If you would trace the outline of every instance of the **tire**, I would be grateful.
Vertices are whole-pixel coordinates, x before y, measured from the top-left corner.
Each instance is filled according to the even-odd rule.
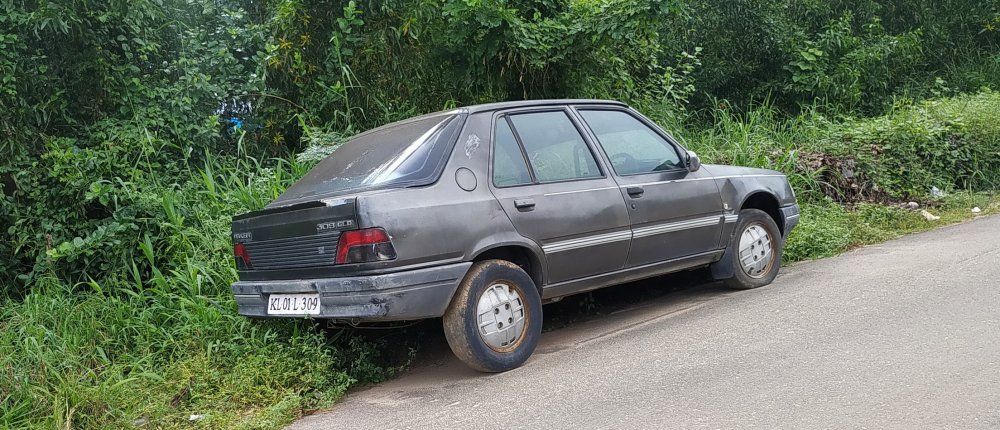
[[[538,290],[530,277],[519,266],[504,260],[488,260],[474,264],[460,285],[443,317],[444,332],[452,350],[458,358],[473,369],[483,372],[502,372],[519,367],[531,356],[541,335],[542,321],[542,306]],[[481,331],[479,321],[483,318],[485,328]],[[480,307],[485,312],[480,316]],[[518,321],[524,322],[519,327]]]
[[[757,209],[745,209],[740,212],[736,227],[721,261],[715,264],[728,266],[726,271],[731,272],[732,276],[722,280],[726,286],[736,289],[750,289],[757,288],[770,284],[776,277],[780,268],[784,241],[775,222],[767,213]],[[745,257],[758,257],[744,264],[741,254]],[[740,245],[748,245],[741,253]]]

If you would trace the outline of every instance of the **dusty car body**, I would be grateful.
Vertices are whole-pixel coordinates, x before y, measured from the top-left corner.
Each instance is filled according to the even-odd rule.
[[[624,103],[596,100],[543,100],[480,105],[431,114],[378,128],[352,138],[264,209],[234,217],[232,227],[239,281],[231,285],[241,314],[254,317],[312,317],[354,324],[444,317],[447,337],[457,355],[473,367],[485,371],[503,371],[520,365],[531,354],[540,332],[542,303],[602,287],[681,270],[711,265],[713,275],[736,288],[752,288],[771,283],[780,265],[782,244],[800,217],[795,196],[785,176],[777,171],[705,164],[655,124]]]

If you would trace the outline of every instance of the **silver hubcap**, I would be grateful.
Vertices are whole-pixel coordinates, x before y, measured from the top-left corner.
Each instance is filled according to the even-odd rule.
[[[477,311],[479,331],[482,338],[490,348],[499,352],[512,349],[522,337],[525,324],[525,311],[522,299],[516,290],[505,284],[498,283],[493,285],[486,290],[479,299]]]
[[[752,224],[743,231],[739,244],[739,256],[743,272],[753,278],[761,278],[770,270],[774,256],[771,237],[767,230],[761,224]]]

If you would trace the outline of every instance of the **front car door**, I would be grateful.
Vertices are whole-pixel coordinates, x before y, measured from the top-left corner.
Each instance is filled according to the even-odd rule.
[[[724,220],[724,207],[719,190],[711,174],[704,169],[689,173],[686,167],[686,153],[646,119],[630,109],[579,107],[577,111],[593,137],[599,144],[616,174],[621,193],[629,208],[633,238],[626,266],[632,268],[667,261],[709,254],[719,249]]]
[[[491,189],[519,233],[537,243],[545,253],[546,283],[551,284],[619,270],[624,267],[631,237],[629,217],[621,192],[611,175],[600,168],[593,147],[583,138],[580,126],[567,107],[502,112],[495,115],[492,151]]]

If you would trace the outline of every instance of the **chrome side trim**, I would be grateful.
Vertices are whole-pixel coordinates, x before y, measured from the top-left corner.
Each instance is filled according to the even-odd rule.
[[[629,231],[623,231],[619,232],[609,233],[550,243],[542,247],[544,253],[553,253],[592,246],[616,242],[631,239],[633,234]]]
[[[796,214],[794,215],[790,215],[786,217],[786,221],[788,221],[799,220],[800,216],[800,214]]]
[[[735,214],[733,215],[726,215],[725,218],[725,223],[734,223],[738,221],[739,217],[740,216]]]
[[[641,238],[665,233],[710,226],[720,224],[723,217],[715,216],[710,217],[700,218],[696,219],[650,226],[633,229],[633,238]]]
[[[625,231],[601,234],[579,238],[555,242],[547,244],[542,247],[544,253],[554,253],[627,240],[652,236],[672,232],[716,225],[725,222],[735,222],[737,215],[728,215],[724,216],[712,216],[677,222],[666,223],[638,228],[631,231]]]
[[[787,175],[781,174],[761,174],[757,175],[731,175],[719,176],[713,178],[715,179],[737,178],[752,177],[787,177]],[[686,178],[681,180],[687,180]],[[695,178],[690,180],[696,180]]]
[[[626,188],[630,186],[645,186],[665,184],[674,183],[721,179],[738,178],[761,177],[786,177],[786,175],[780,174],[772,174],[770,175],[732,175],[711,177],[695,178],[661,181],[628,185],[621,185],[620,188]]]
[[[618,187],[614,186],[612,187],[605,187],[589,189],[569,191],[549,193],[545,193],[544,196],[549,197],[547,196],[552,196],[572,194],[588,192],[597,191],[609,190],[614,189],[618,189]]]

